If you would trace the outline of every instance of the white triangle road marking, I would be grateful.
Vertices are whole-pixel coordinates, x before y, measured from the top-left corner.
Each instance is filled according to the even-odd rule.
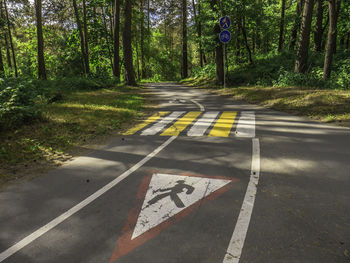
[[[160,224],[169,218],[177,214],[188,207],[206,197],[215,191],[225,186],[231,182],[231,180],[207,178],[205,177],[162,174],[153,174],[139,215],[132,236],[132,240]]]

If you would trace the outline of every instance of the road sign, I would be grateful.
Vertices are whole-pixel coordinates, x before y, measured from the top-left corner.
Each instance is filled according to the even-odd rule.
[[[214,177],[202,175],[174,175],[157,173],[150,176],[146,176],[143,181],[139,189],[138,196],[140,203],[134,209],[130,211],[126,224],[122,231],[123,233],[119,238],[112,256],[110,262],[114,262],[119,258],[124,256],[143,243],[156,236],[161,232],[188,215],[200,205],[221,195],[231,188],[240,179],[217,176]]]
[[[228,29],[230,26],[231,22],[229,17],[227,16],[225,16],[221,18],[220,21],[220,26],[224,29]]]
[[[231,33],[227,30],[223,30],[222,32],[221,30],[219,37],[221,42],[226,44],[227,43],[231,40]]]

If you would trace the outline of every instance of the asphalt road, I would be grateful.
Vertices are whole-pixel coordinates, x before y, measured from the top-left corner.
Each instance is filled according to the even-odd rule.
[[[147,90],[155,94],[160,106],[153,116],[137,125],[134,129],[113,139],[108,145],[76,159],[44,176],[10,186],[0,192],[0,262],[70,262],[169,263],[306,262],[350,262],[350,129],[317,123],[305,119],[243,103],[175,84],[164,83],[148,85]]]

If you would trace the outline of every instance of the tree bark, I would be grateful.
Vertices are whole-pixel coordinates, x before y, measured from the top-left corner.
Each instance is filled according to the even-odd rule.
[[[320,52],[322,49],[322,45],[323,27],[323,0],[317,0],[316,3],[316,21],[314,35],[314,49],[315,51]]]
[[[89,74],[90,70],[89,63],[89,53],[88,36],[87,19],[86,1],[87,0],[83,0],[83,17],[84,31],[84,35],[85,53],[85,61],[87,72],[85,73]]]
[[[335,22],[336,26],[335,29],[335,33],[333,35],[334,40],[333,41],[334,45],[333,43],[333,52],[335,55],[337,48],[337,33],[338,35],[337,28],[337,23],[339,15],[341,4],[341,0],[337,0],[336,2],[335,17]]]
[[[107,21],[105,12],[105,8],[103,7],[101,7],[102,11],[102,16],[105,29],[105,37],[108,49],[108,51],[109,59],[111,64],[111,68],[113,69],[113,65],[112,52],[110,46],[110,40],[111,40],[108,34],[109,34],[109,30],[107,25]],[[97,24],[97,21],[96,22]]]
[[[46,75],[46,71],[44,53],[44,42],[42,28],[42,0],[35,0],[36,19],[37,27],[37,31],[38,55],[37,53],[38,59],[38,76],[41,80],[42,79],[46,80],[47,76]]]
[[[192,0],[193,9],[193,13],[198,36],[199,47],[199,51],[200,67],[203,67],[204,65],[204,54],[202,46],[202,39],[201,41],[202,33],[202,27],[200,19],[200,13],[201,7],[200,0],[199,0],[198,5],[198,17],[197,15],[195,2],[196,1]]]
[[[1,32],[3,32],[5,42],[6,56],[7,60],[7,64],[9,68],[12,68],[11,57],[10,51],[8,43],[7,34],[2,24],[0,24],[1,28]],[[7,21],[6,20],[4,13],[3,6],[3,2],[4,1],[0,0],[0,16],[3,21]],[[5,31],[2,31],[3,30]]]
[[[241,25],[242,34],[244,39],[245,44],[248,54],[249,63],[252,64],[253,64],[252,56],[247,37],[245,26],[245,16],[242,16],[241,21],[242,24]]]
[[[127,85],[136,86],[135,76],[134,72],[133,63],[132,41],[131,29],[132,17],[132,0],[125,0],[124,13],[124,19],[123,40],[123,51],[124,55],[125,75],[126,83]]]
[[[7,22],[8,32],[10,43],[12,54],[13,63],[15,70],[15,77],[18,77],[18,72],[17,68],[16,57],[13,43],[11,31],[10,26],[10,24],[8,12],[6,0],[4,0],[4,4],[6,16]]]
[[[4,73],[5,73],[3,61],[2,55],[2,51],[0,47],[0,76],[4,77]]]
[[[188,76],[188,66],[187,47],[187,0],[182,0],[182,78],[187,78]]]
[[[145,61],[145,55],[144,57],[145,51],[145,29],[144,23],[145,24],[144,5],[145,4],[144,0],[140,0],[140,9],[141,14],[140,29],[140,50],[141,68],[141,79],[146,78]]]
[[[298,47],[295,64],[294,71],[297,73],[305,73],[307,69],[307,64],[309,48],[310,40],[310,36],[312,17],[314,1],[312,0],[305,0],[304,8],[303,12],[303,16],[300,35]]]
[[[329,79],[331,74],[331,68],[333,57],[334,52],[333,51],[336,39],[334,36],[336,33],[337,20],[336,17],[337,1],[335,0],[330,0],[328,1],[329,11],[329,27],[327,41],[325,59],[324,58],[323,78],[324,80]]]
[[[279,40],[278,49],[279,53],[281,51],[283,47],[284,37],[284,30],[285,14],[285,10],[286,0],[281,0],[281,10],[280,27]]]
[[[116,79],[117,77],[118,83],[120,80],[120,66],[119,68],[120,60],[119,50],[120,48],[120,0],[114,0],[114,32],[113,36],[114,44],[114,50],[113,69],[113,74]]]
[[[80,19],[79,14],[78,8],[76,0],[74,0],[72,1],[75,14],[77,26],[78,28],[80,40],[80,44],[83,61],[83,67],[85,76],[87,73],[88,75],[88,71],[89,71],[87,66],[85,52],[85,48],[84,37],[83,33]]]
[[[347,49],[349,49],[350,45],[350,32],[348,32],[347,35],[345,47]]]
[[[289,50],[294,50],[297,38],[298,31],[300,28],[301,16],[300,18],[303,8],[304,0],[298,0],[296,10],[296,15],[291,33],[290,41],[289,46]]]
[[[216,71],[216,83],[219,85],[223,85],[224,81],[224,68],[223,49],[223,45],[220,41],[219,36],[221,30],[219,25],[217,22],[214,27],[213,31],[215,38],[215,42],[216,46],[215,51]],[[218,0],[211,0],[210,2],[210,6],[213,12],[217,14],[217,7],[216,9],[217,1]]]

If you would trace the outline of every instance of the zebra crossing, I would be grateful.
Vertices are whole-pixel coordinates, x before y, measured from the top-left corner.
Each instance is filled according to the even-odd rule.
[[[182,136],[197,137],[201,136],[218,137],[228,137],[232,136],[243,137],[247,137],[251,138],[255,137],[255,112],[251,111],[244,111],[240,112],[232,111],[209,111],[205,112],[201,111],[159,111],[151,116],[147,119],[122,134],[125,135],[131,135],[135,134],[143,136],[150,136],[154,135],[165,136]]]

